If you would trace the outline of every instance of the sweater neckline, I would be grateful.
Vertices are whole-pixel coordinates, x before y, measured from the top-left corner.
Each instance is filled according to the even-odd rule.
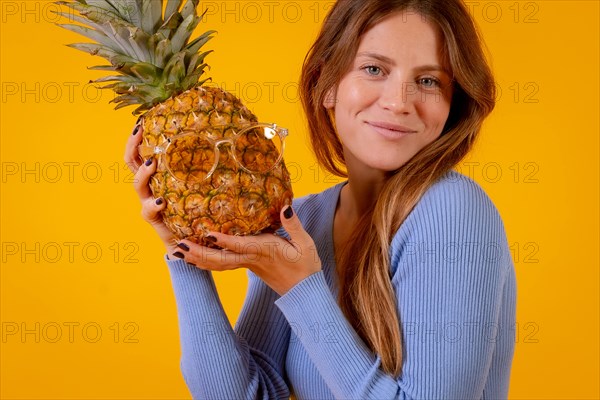
[[[331,262],[333,268],[332,272],[335,276],[336,264],[334,240],[334,231],[333,233],[335,215],[339,201],[340,201],[341,193],[342,188],[348,183],[347,179],[346,181],[341,182],[330,188],[330,207],[328,207],[329,215],[327,215],[327,224],[328,222],[327,231],[327,244],[328,242],[327,250],[328,254],[327,255]]]

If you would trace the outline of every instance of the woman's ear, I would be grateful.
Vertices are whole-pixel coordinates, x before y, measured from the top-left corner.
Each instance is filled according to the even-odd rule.
[[[330,110],[334,108],[337,101],[336,98],[336,93],[335,88],[331,87],[326,93],[325,97],[323,101],[323,105],[326,109],[330,109]]]

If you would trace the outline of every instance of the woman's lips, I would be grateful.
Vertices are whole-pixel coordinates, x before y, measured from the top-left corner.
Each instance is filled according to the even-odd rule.
[[[417,131],[404,126],[386,122],[376,121],[366,121],[366,124],[370,126],[373,130],[385,137],[391,139],[398,139],[410,134],[417,133]]]

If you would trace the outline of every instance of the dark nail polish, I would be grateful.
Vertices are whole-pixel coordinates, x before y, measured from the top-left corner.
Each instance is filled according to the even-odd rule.
[[[177,246],[178,247],[185,251],[189,251],[189,247],[184,243],[178,243]]]
[[[157,198],[155,202],[156,204],[157,205],[161,205],[163,203],[163,199],[162,198],[158,198],[158,200]]]
[[[211,235],[207,235],[209,236],[206,236],[206,240],[208,240],[210,242],[215,243],[217,240],[217,238]]]
[[[136,135],[138,132],[140,128],[140,125],[136,125],[132,133],[132,135]]]
[[[136,125],[139,124],[143,117],[143,114],[139,116],[136,122]]]
[[[150,166],[152,163],[152,158],[151,158],[149,159],[145,162],[145,164],[146,166]]]
[[[288,206],[284,211],[284,216],[286,219],[290,219],[293,215],[293,210],[291,206]]]
[[[178,258],[183,259],[185,257],[184,254],[180,253],[182,252],[176,251],[178,252],[174,252],[173,255],[174,256]]]

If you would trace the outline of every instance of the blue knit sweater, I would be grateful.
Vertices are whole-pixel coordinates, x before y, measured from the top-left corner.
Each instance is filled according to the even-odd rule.
[[[219,299],[211,273],[191,266],[180,260],[167,261],[177,302],[182,355],[180,367],[194,399],[287,399],[292,392],[298,399],[491,399],[507,397],[515,339],[515,312],[516,290],[515,273],[502,221],[495,207],[483,190],[473,180],[451,171],[427,191],[394,236],[391,247],[391,282],[396,293],[402,333],[404,354],[402,374],[398,380],[380,370],[380,357],[368,349],[345,318],[338,305],[332,234],[333,216],[343,183],[317,194],[294,200],[294,208],[304,227],[317,244],[323,270],[306,278],[280,297],[250,271],[247,296],[235,328],[231,327]]]

